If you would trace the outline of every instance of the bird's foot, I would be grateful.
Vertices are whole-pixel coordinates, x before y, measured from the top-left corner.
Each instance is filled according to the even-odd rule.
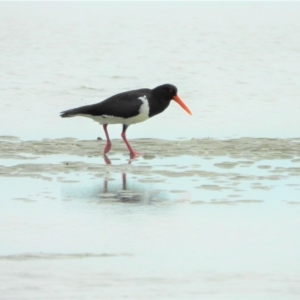
[[[111,161],[105,153],[104,156],[104,160],[107,165],[110,165],[111,163]]]
[[[133,151],[134,152],[130,152],[130,157],[131,161],[133,159],[135,159],[144,155],[145,154],[141,153]]]

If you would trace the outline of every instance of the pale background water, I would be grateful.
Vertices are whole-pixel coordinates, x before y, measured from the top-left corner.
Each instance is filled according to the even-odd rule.
[[[208,158],[183,156],[168,159],[161,153],[152,160],[139,160],[126,169],[128,188],[144,196],[136,201],[104,199],[105,189],[112,194],[122,189],[122,171],[110,167],[107,177],[97,177],[85,173],[52,175],[51,180],[1,175],[0,230],[0,299],[300,299],[300,259],[299,176],[296,171],[291,175],[287,172],[277,180],[268,180],[269,172],[257,166],[268,164],[272,171],[285,167],[299,168],[299,161],[287,159],[255,162],[248,167],[242,164],[229,171],[246,176],[262,176],[260,180],[241,180],[240,184],[233,182],[229,190],[200,189],[195,186],[210,185],[211,178],[187,177],[183,171],[192,168],[218,173],[216,181],[223,185],[229,170],[216,168],[215,163],[231,160],[227,157]],[[144,87],[152,87],[168,82],[176,85],[181,96],[194,113],[191,118],[175,102],[162,114],[148,121],[131,127],[128,131],[128,138],[158,138],[165,139],[213,137],[223,139],[249,136],[274,138],[299,137],[300,119],[300,3],[185,3],[181,2],[129,3],[4,3],[0,4],[0,136],[11,135],[26,139],[73,137],[92,140],[104,133],[99,125],[83,118],[61,119],[58,113],[65,109],[97,102],[118,92]],[[102,158],[70,157],[42,156],[35,163],[60,164],[64,161],[81,160],[91,163],[102,163]],[[158,176],[155,170],[181,171],[182,177]],[[1,158],[1,166],[22,164],[29,161]],[[121,126],[110,126],[111,138],[119,138]],[[150,180],[138,170],[144,165],[155,178]],[[114,165],[127,163],[124,157],[113,154]],[[266,189],[254,189],[252,185],[261,183]],[[69,178],[70,183],[61,181],[58,176]],[[159,190],[162,194],[155,198],[154,190]],[[225,198],[225,204],[213,202]]]
[[[300,125],[300,38],[299,3],[172,3],[52,3],[1,3],[0,16],[0,80],[1,122],[0,135],[8,134],[30,139],[49,137],[53,138],[69,136],[91,139],[104,134],[98,124],[85,119],[62,119],[58,117],[60,111],[74,107],[98,102],[118,92],[144,87],[151,88],[167,82],[177,85],[181,96],[194,113],[192,118],[174,103],[161,115],[129,129],[128,138],[153,137],[173,139],[179,137],[217,137],[260,136],[267,137],[298,136]],[[120,138],[120,126],[110,126],[112,138]]]

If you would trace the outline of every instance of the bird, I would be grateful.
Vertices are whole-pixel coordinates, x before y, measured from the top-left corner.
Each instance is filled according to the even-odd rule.
[[[126,131],[130,125],[144,121],[164,111],[169,105],[172,99],[173,100],[178,103],[188,114],[192,115],[191,111],[179,96],[177,87],[171,84],[163,84],[152,89],[146,88],[132,90],[116,94],[98,103],[79,107],[63,111],[59,114],[62,118],[80,116],[87,117],[103,125],[103,127],[107,141],[104,150],[104,156],[111,150],[112,145],[107,128],[109,124],[121,124],[123,125],[121,136],[125,143],[130,153],[130,158],[134,159],[140,156],[141,154],[135,151],[127,140]]]

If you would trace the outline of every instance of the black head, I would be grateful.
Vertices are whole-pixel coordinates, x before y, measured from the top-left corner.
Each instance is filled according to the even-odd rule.
[[[153,92],[158,95],[165,100],[171,101],[177,94],[177,87],[171,84],[162,84],[164,85],[157,86],[157,87],[153,89]]]
[[[192,114],[190,110],[183,101],[177,94],[177,89],[174,85],[170,84],[165,84],[157,87],[152,90],[152,92],[153,96],[151,100],[149,98],[150,106],[150,111],[149,115],[150,117],[159,113],[166,109],[169,105],[171,100],[173,100],[177,102],[187,113]]]

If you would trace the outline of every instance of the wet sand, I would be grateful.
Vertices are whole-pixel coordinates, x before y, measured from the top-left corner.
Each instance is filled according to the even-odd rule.
[[[207,158],[211,156],[227,156],[233,158],[241,158],[249,160],[276,159],[300,159],[300,138],[277,139],[259,138],[244,138],[224,140],[208,139],[198,139],[184,140],[184,139],[173,141],[154,139],[137,139],[133,140],[134,147],[145,153],[144,159],[150,159],[163,154],[164,157],[185,155],[200,156]],[[102,140],[79,140],[72,138],[50,139],[45,139],[38,141],[24,141],[12,136],[0,136],[0,149],[2,158],[12,158],[11,156],[23,154],[41,155],[64,154],[83,156],[98,156],[102,154],[103,148],[106,142]],[[110,154],[127,154],[126,147],[122,140],[113,140],[113,148]]]
[[[99,140],[80,140],[69,138],[34,141],[22,141],[15,137],[3,136],[0,139],[0,177],[24,177],[48,180],[55,180],[68,183],[75,183],[79,181],[78,176],[89,176],[93,178],[102,178],[106,180],[119,174],[131,174],[136,182],[155,185],[160,189],[168,190],[173,194],[184,193],[192,189],[196,191],[192,201],[199,200],[199,190],[215,192],[220,190],[225,196],[227,191],[231,191],[223,201],[228,201],[232,203],[250,199],[239,199],[235,192],[245,192],[250,186],[252,190],[269,191],[276,188],[276,182],[285,183],[290,189],[299,190],[300,164],[300,139],[279,139],[245,138],[225,140],[205,139],[179,140],[173,141],[150,139],[137,139],[132,142],[135,148],[144,153],[142,157],[131,161],[128,156],[126,147],[121,140],[114,140],[112,152],[105,158],[102,153],[106,141]],[[177,181],[180,186],[171,189],[172,180]],[[238,188],[246,184],[248,186],[239,191]],[[126,178],[123,175],[123,186]],[[262,201],[262,199],[255,199],[255,201]],[[171,181],[168,186],[167,180]]]
[[[99,196],[103,199],[108,200],[126,197],[143,198],[146,192],[137,191],[141,188],[150,189],[151,199],[161,191],[165,192],[163,199],[187,198],[191,203],[225,203],[229,204],[250,203],[257,203],[265,201],[267,196],[263,191],[274,192],[273,198],[279,188],[283,183],[290,193],[280,200],[289,203],[297,204],[300,199],[294,197],[300,187],[298,180],[300,175],[300,139],[268,139],[246,138],[226,140],[203,139],[181,140],[173,141],[149,139],[141,139],[133,140],[134,147],[145,154],[136,160],[130,160],[124,143],[120,140],[113,141],[113,149],[108,157],[104,157],[102,152],[106,141],[98,140],[80,140],[69,138],[35,141],[22,141],[15,137],[3,136],[0,139],[0,176],[5,177],[31,178],[75,184],[87,179],[103,178],[105,189]],[[121,193],[114,191],[109,193],[109,181],[120,181],[123,188]],[[131,182],[141,187],[136,190],[128,191],[126,176],[132,176]],[[16,199],[27,198],[20,194]],[[249,200],[249,195],[255,198]]]

